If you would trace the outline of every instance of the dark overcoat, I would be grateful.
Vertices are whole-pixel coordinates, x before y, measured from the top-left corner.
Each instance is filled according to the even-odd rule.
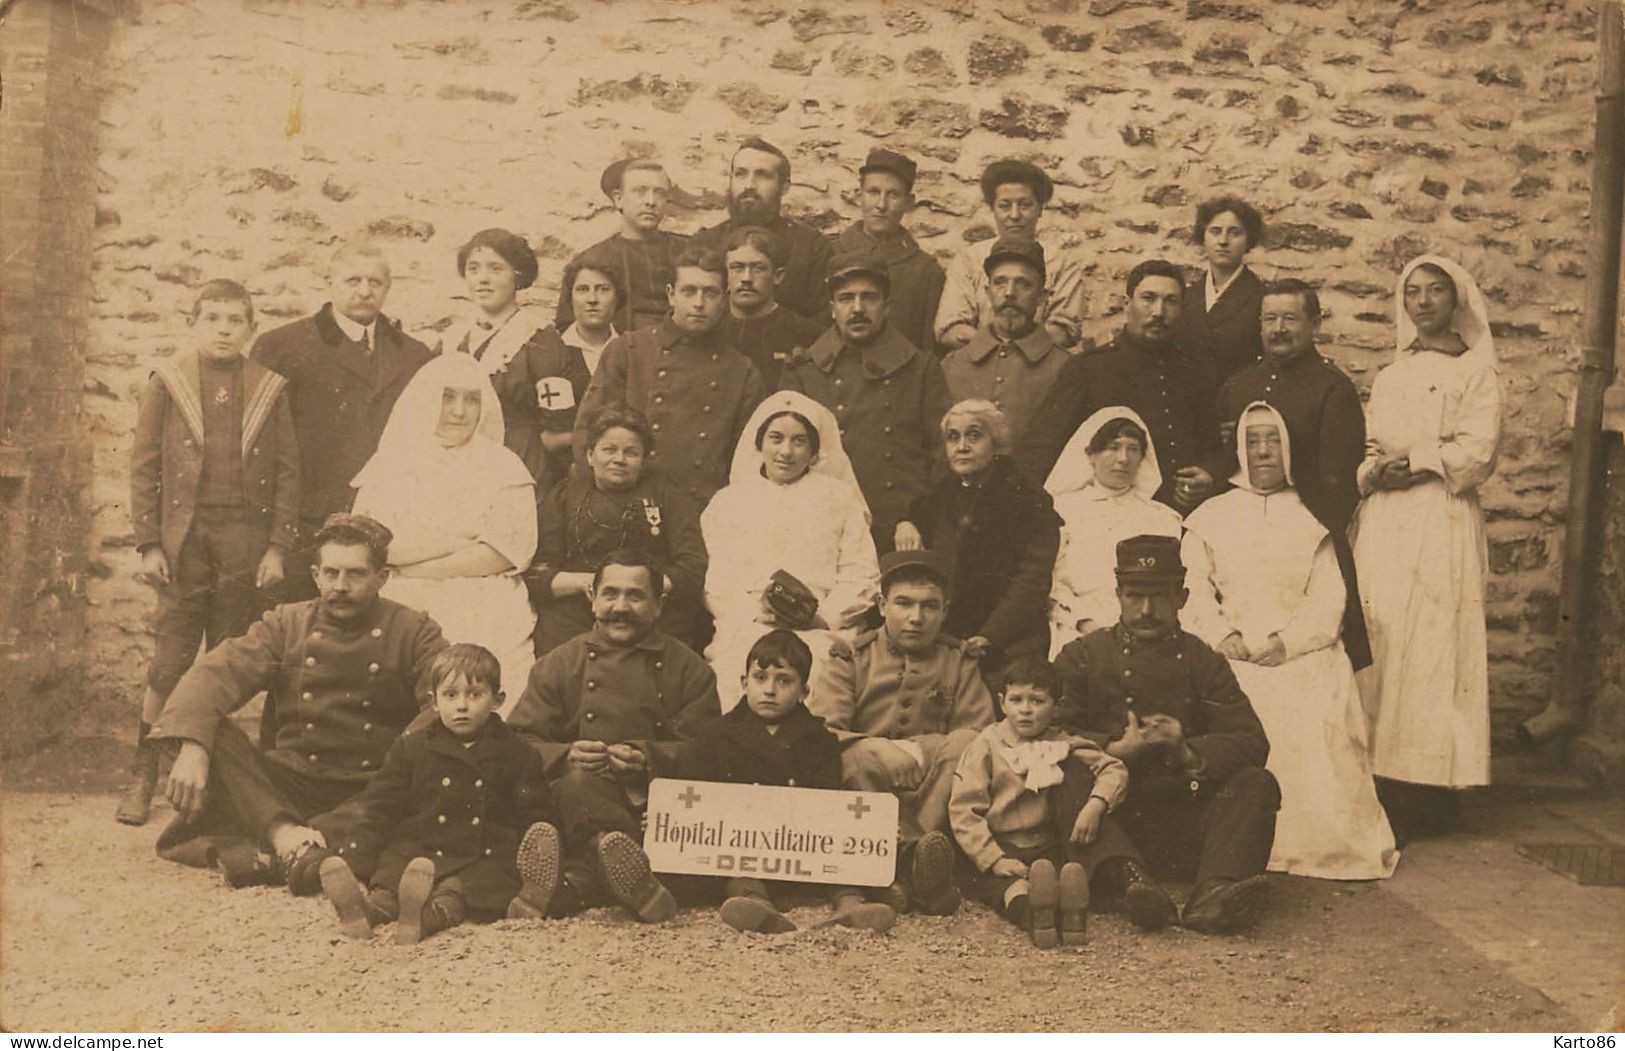
[[[963,640],[981,635],[991,642],[995,657],[1048,654],[1048,600],[1059,543],[1060,519],[1047,492],[1020,475],[1008,457],[998,455],[979,484],[967,486],[951,473],[915,502],[908,518],[920,531],[926,547],[938,553],[952,568],[951,596],[942,630]]]
[[[785,275],[777,290],[777,299],[780,304],[809,317],[824,318],[829,317],[829,298],[826,285],[832,250],[827,237],[809,225],[780,215],[764,225],[776,236],[785,255]],[[731,218],[693,234],[693,240],[722,253],[734,224]]]
[[[1211,311],[1206,306],[1206,274],[1184,288],[1178,327],[1180,342],[1188,352],[1207,364],[1217,386],[1239,370],[1257,362],[1263,354],[1260,314],[1264,282],[1249,269],[1243,268],[1215,302]]]
[[[315,315],[266,332],[253,344],[252,360],[284,376],[288,382],[286,396],[300,452],[301,474],[300,521],[312,535],[329,514],[348,509],[353,498],[351,481],[374,452],[394,404],[415,372],[434,355],[427,346],[400,331],[398,324],[380,315],[375,328],[376,346],[369,355],[346,337],[334,319],[332,304],[326,304]]]
[[[862,222],[857,221],[832,238],[833,257],[866,253],[878,254],[887,264],[891,287],[887,299],[887,321],[916,346],[936,354],[937,348],[934,332],[935,319],[945,283],[945,270],[935,258],[921,249],[912,236],[904,229],[893,239],[874,238],[864,230]]]
[[[1154,714],[1168,714],[1180,722],[1185,739],[1202,760],[1202,768],[1192,775],[1159,749],[1129,762],[1131,798],[1143,799],[1215,792],[1240,769],[1265,766],[1270,746],[1262,725],[1224,657],[1183,629],[1155,642],[1138,641],[1120,624],[1097,630],[1064,646],[1055,663],[1063,681],[1063,700],[1056,722],[1103,745],[1123,736],[1131,710],[1141,719]]]
[[[837,737],[803,705],[797,705],[780,723],[777,733],[770,733],[765,722],[742,700],[731,711],[708,724],[700,733],[694,750],[693,778],[732,783],[828,789],[841,788],[841,745]]]
[[[552,820],[548,783],[540,756],[495,714],[469,748],[429,710],[392,744],[381,769],[362,792],[338,808],[313,820],[312,825],[348,851],[368,840],[382,845],[370,884],[394,891],[408,862],[422,856],[434,862],[436,881],[457,875],[471,911],[500,915],[521,887],[515,859],[519,842],[532,823]]]

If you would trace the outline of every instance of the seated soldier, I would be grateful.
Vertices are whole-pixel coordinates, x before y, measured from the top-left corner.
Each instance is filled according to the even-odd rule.
[[[435,656],[448,645],[428,615],[380,597],[391,533],[376,522],[360,515],[334,514],[315,538],[317,600],[279,605],[239,637],[224,642],[198,660],[172,691],[152,732],[153,739],[181,742],[166,791],[178,817],[159,837],[158,853],[169,860],[200,866],[220,865],[233,887],[264,883],[281,876],[295,893],[314,894],[319,890],[318,864],[328,855],[324,835],[303,823],[335,807],[362,790],[380,768],[389,747],[426,704],[425,676]],[[262,753],[228,716],[263,690],[275,712],[274,748]],[[371,873],[370,859],[349,857],[359,876]],[[261,846],[269,846],[280,868],[260,861]]]
[[[981,729],[993,721],[993,703],[975,660],[961,641],[940,633],[949,600],[948,573],[941,560],[930,551],[893,552],[881,559],[881,609],[884,625],[857,637],[851,661],[831,660],[832,688],[813,697],[814,710],[842,741],[843,787],[860,790],[896,792],[901,798],[899,872],[909,874],[907,891],[894,886],[889,901],[906,903],[909,893],[921,911],[948,916],[957,910],[960,897],[953,878],[954,847],[948,836],[948,802],[957,759]]]
[[[1126,762],[1131,773],[1128,799],[1112,816],[1128,840],[1100,844],[1093,859],[1096,876],[1121,886],[1130,920],[1146,930],[1166,926],[1176,915],[1172,901],[1147,873],[1146,866],[1196,880],[1180,919],[1185,928],[1208,933],[1232,933],[1250,928],[1268,901],[1269,885],[1263,873],[1270,857],[1281,790],[1264,766],[1270,747],[1265,732],[1225,658],[1179,626],[1179,612],[1188,599],[1178,538],[1143,535],[1121,541],[1116,548],[1120,622],[1067,644],[1056,662],[1064,683],[1063,725],[1103,743],[1108,753]]]
[[[677,904],[668,888],[653,875],[641,846],[641,823],[651,778],[683,775],[692,763],[692,743],[701,726],[720,713],[714,673],[697,654],[654,627],[664,603],[663,576],[644,551],[624,549],[607,554],[588,591],[595,626],[551,651],[533,666],[525,691],[507,721],[512,728],[531,739],[553,781],[554,803],[563,836],[562,882],[549,913],[566,914],[587,906],[618,901],[643,922],[661,922],[674,916]]]

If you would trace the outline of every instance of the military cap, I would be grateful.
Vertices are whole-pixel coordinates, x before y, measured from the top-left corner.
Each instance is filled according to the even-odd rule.
[[[881,585],[883,590],[888,581],[899,573],[909,570],[922,571],[936,578],[946,590],[951,575],[944,560],[937,552],[925,549],[909,551],[891,551],[879,559]]]
[[[1120,583],[1133,580],[1160,581],[1183,581],[1186,569],[1181,562],[1180,540],[1174,537],[1151,535],[1140,535],[1121,540],[1116,547],[1116,576]]]
[[[612,197],[613,193],[620,189],[625,168],[631,162],[632,158],[623,158],[615,161],[605,168],[600,179],[600,188],[606,197]]]
[[[880,283],[883,291],[889,294],[891,282],[889,268],[885,260],[879,253],[869,249],[859,249],[842,253],[832,258],[826,283],[829,291],[832,295],[844,281],[853,276],[866,275],[873,277]]]
[[[1046,276],[1045,252],[1041,244],[1024,234],[1007,234],[998,238],[991,249],[983,265],[984,272],[990,276],[995,266],[1002,261],[1015,260],[1028,264],[1036,269],[1041,280]]]
[[[368,516],[344,512],[338,512],[328,516],[314,538],[318,546],[328,543],[337,543],[342,545],[363,544],[369,549],[375,563],[380,566],[385,564],[389,547],[393,539],[393,533],[380,522]]]
[[[1028,162],[1010,159],[994,161],[985,169],[980,182],[982,194],[986,202],[991,206],[997,186],[1013,183],[1025,184],[1031,187],[1040,205],[1046,205],[1053,195],[1053,181],[1043,170]]]
[[[911,192],[918,172],[916,163],[903,154],[881,147],[876,147],[869,152],[865,162],[858,172],[860,178],[871,171],[885,171],[895,174],[904,180]]]

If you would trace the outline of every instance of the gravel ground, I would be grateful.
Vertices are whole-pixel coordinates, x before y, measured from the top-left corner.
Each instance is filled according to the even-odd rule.
[[[115,825],[111,796],[14,793],[0,795],[0,1024],[10,1031],[323,1030],[748,1030],[1441,1031],[1560,1030],[1573,1025],[1564,1012],[1377,884],[1341,884],[1277,877],[1275,906],[1247,937],[1211,938],[1176,930],[1145,936],[1114,915],[1092,917],[1087,947],[1041,953],[990,911],[969,903],[952,919],[907,916],[887,936],[827,927],[774,937],[735,934],[706,909],[686,909],[669,925],[646,928],[605,909],[562,921],[465,926],[410,947],[341,938],[325,900],[296,899],[269,887],[230,892],[212,872],[179,868],[156,859],[151,846],[167,810],[142,830]],[[810,906],[791,915],[806,926],[825,914]]]

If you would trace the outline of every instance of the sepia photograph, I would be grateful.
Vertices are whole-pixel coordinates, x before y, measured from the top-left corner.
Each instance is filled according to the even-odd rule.
[[[1523,1033],[1608,1040],[1625,1026],[1625,369],[1620,359],[1625,180],[1625,5],[1619,0],[0,0],[0,1029],[16,1034],[488,1033]]]

